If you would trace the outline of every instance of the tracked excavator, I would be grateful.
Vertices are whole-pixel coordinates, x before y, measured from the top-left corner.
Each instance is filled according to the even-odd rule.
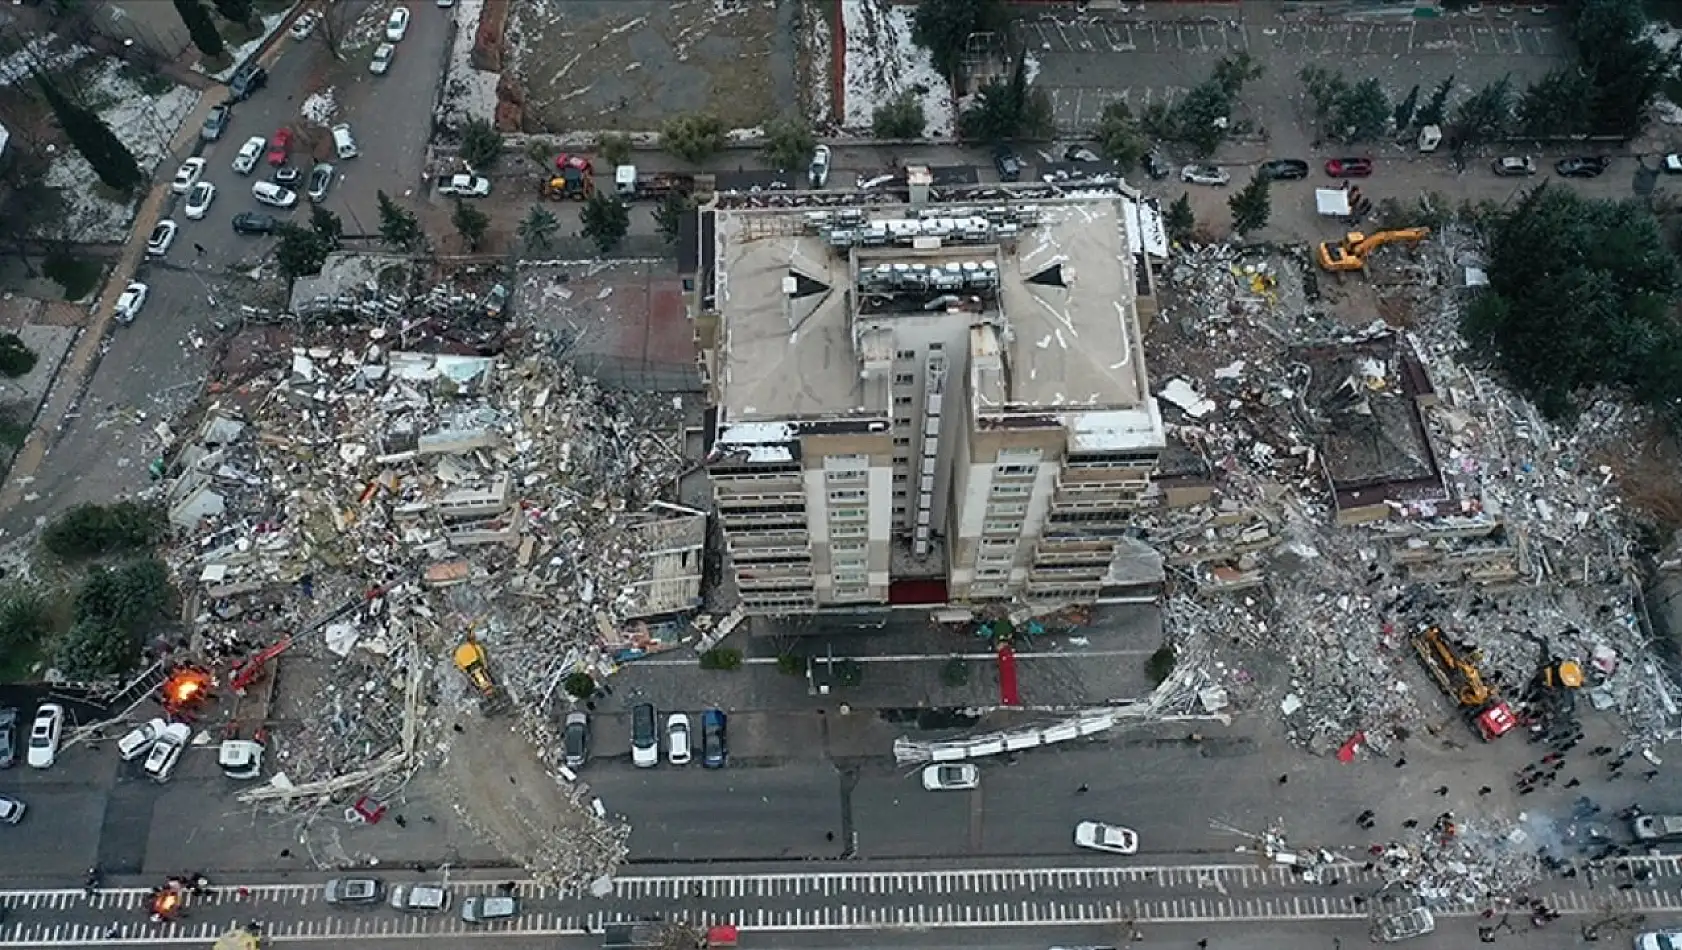
[[[1422,629],[1413,639],[1413,644],[1425,667],[1447,696],[1455,701],[1474,729],[1486,741],[1492,741],[1512,730],[1517,724],[1517,718],[1510,707],[1484,680],[1478,666],[1479,658],[1475,649],[1450,640],[1439,627],[1433,625]]]
[[[1582,666],[1574,660],[1562,657],[1555,652],[1547,638],[1530,632],[1527,637],[1538,646],[1539,654],[1537,670],[1529,685],[1526,698],[1536,721],[1533,730],[1539,732],[1566,727],[1576,721],[1576,691],[1582,687],[1585,679]]]
[[[1317,258],[1322,269],[1332,272],[1358,271],[1364,269],[1366,256],[1378,248],[1391,243],[1416,243],[1428,237],[1431,232],[1429,228],[1411,228],[1379,231],[1369,235],[1359,232],[1349,232],[1340,243],[1325,242],[1318,245]]]

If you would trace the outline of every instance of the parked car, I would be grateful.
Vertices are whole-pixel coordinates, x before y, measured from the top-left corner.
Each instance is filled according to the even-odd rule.
[[[483,923],[509,919],[519,915],[520,903],[518,897],[506,894],[475,896],[465,899],[461,907],[460,916],[462,921],[470,924]]]
[[[264,747],[261,743],[247,739],[229,738],[224,740],[219,744],[217,760],[218,765],[226,777],[238,781],[249,781],[261,777],[264,754]]]
[[[168,724],[163,718],[153,718],[130,731],[119,739],[117,745],[119,756],[122,761],[131,761],[144,755],[151,749]]]
[[[702,712],[702,767],[712,769],[723,768],[728,762],[727,715],[717,707]]]
[[[1265,162],[1259,166],[1257,175],[1271,181],[1298,180],[1306,178],[1309,172],[1309,166],[1306,161],[1293,159],[1281,159]]]
[[[382,43],[375,48],[369,67],[371,74],[382,75],[388,72],[395,54],[396,46],[390,43]]]
[[[566,718],[563,735],[563,759],[566,767],[576,769],[582,767],[588,761],[590,748],[590,726],[588,713],[581,711],[569,712]]]
[[[312,168],[307,182],[306,191],[307,197],[314,202],[324,201],[334,181],[335,166],[328,163],[318,163]]]
[[[175,221],[168,219],[157,222],[150,234],[147,243],[147,254],[151,256],[161,256],[167,253],[178,233],[179,227]]]
[[[1373,925],[1373,935],[1376,940],[1384,942],[1396,942],[1428,934],[1434,931],[1434,917],[1428,909],[1420,907],[1406,912],[1388,915],[1377,918]]]
[[[390,906],[394,909],[420,914],[438,913],[447,909],[450,902],[450,894],[445,886],[433,884],[415,884],[411,885],[397,885],[391,888]]]
[[[1129,855],[1136,853],[1138,846],[1137,834],[1130,828],[1092,821],[1084,821],[1077,824],[1074,833],[1074,842],[1078,847],[1118,854]]]
[[[254,170],[267,146],[267,142],[265,138],[253,136],[243,143],[232,163],[232,168],[237,174],[248,175]]]
[[[289,156],[289,151],[292,134],[290,129],[286,127],[280,127],[268,142],[267,160],[270,165],[279,166],[285,165]]]
[[[184,161],[178,169],[172,183],[171,190],[177,194],[187,194],[199,181],[203,174],[206,164],[206,160],[200,157],[193,157]]]
[[[1102,161],[1101,157],[1091,149],[1083,146],[1073,145],[1065,149],[1063,160],[1067,162],[1094,163]]]
[[[403,6],[397,6],[391,11],[386,22],[385,35],[387,41],[393,43],[400,42],[406,34],[410,20],[409,10]]]
[[[254,198],[260,203],[283,209],[293,207],[297,201],[297,193],[275,183],[267,181],[258,181],[253,184],[252,190]]]
[[[1665,156],[1663,160],[1663,170],[1669,174],[1682,174],[1682,155],[1672,153]]]
[[[1351,157],[1330,159],[1326,162],[1325,169],[1328,176],[1336,178],[1347,178],[1368,177],[1373,173],[1374,163],[1371,158]]]
[[[808,171],[808,185],[815,190],[825,188],[830,174],[831,162],[831,148],[827,145],[821,144],[816,146]]]
[[[667,720],[668,759],[671,765],[687,765],[691,760],[691,734],[689,717],[683,713],[672,713]]]
[[[1534,175],[1536,170],[1534,162],[1529,156],[1506,156],[1495,159],[1492,163],[1492,170],[1497,176],[1508,177],[1520,177]]]
[[[439,193],[446,196],[467,197],[482,197],[490,194],[491,182],[486,178],[469,174],[456,174],[439,186]]]
[[[1611,164],[1610,158],[1603,156],[1583,156],[1563,159],[1555,164],[1556,173],[1563,177],[1590,178],[1599,177]]]
[[[993,159],[1000,181],[1005,182],[1017,182],[1022,178],[1023,164],[1020,158],[1010,149],[1006,146],[1000,145],[994,151]]]
[[[922,771],[921,777],[924,790],[963,790],[974,789],[979,786],[979,769],[976,765],[967,763],[957,764],[943,763],[926,766]]]
[[[1646,842],[1669,842],[1682,841],[1682,815],[1667,815],[1641,814],[1631,820],[1631,830],[1636,840]]]
[[[17,753],[17,728],[18,710],[10,707],[0,708],[0,770],[14,767]]]
[[[119,297],[114,309],[114,315],[121,323],[132,323],[144,305],[149,295],[149,287],[145,283],[137,282],[131,282]]]
[[[160,783],[167,782],[172,775],[187,744],[191,738],[191,727],[183,723],[171,723],[162,730],[148,754],[143,766],[143,771],[155,781]]]
[[[1172,173],[1172,168],[1163,156],[1157,150],[1153,149],[1146,153],[1144,161],[1146,170],[1149,177],[1155,180],[1162,180],[1168,178]]]
[[[231,120],[232,107],[226,104],[221,104],[212,108],[208,114],[201,128],[201,137],[204,141],[211,142],[219,140],[225,132]]]
[[[238,69],[230,78],[228,86],[230,101],[238,103],[249,98],[266,85],[268,74],[264,67],[248,64]]]
[[[1672,931],[1641,933],[1635,939],[1634,944],[1635,950],[1682,950],[1682,932]]]
[[[39,707],[32,723],[26,758],[27,763],[30,767],[44,769],[53,766],[60,745],[65,712],[62,706],[48,702]]]
[[[1224,186],[1230,183],[1230,174],[1225,170],[1214,165],[1202,164],[1192,164],[1184,167],[1181,172],[1181,181],[1186,182],[1214,186]]]
[[[266,214],[253,212],[241,212],[232,218],[232,228],[237,234],[246,235],[267,235],[273,233],[278,225],[278,221],[274,216]]]
[[[659,742],[654,707],[648,703],[639,703],[632,707],[632,734],[631,749],[633,765],[640,768],[649,768],[659,764]]]
[[[201,181],[195,185],[188,194],[184,207],[184,214],[190,220],[200,220],[204,218],[216,194],[216,186],[209,182]]]
[[[273,182],[291,187],[297,183],[302,176],[301,172],[296,166],[284,165],[275,169],[272,178]]]
[[[309,38],[318,24],[320,17],[315,11],[306,11],[295,19],[290,29],[289,33],[293,40],[301,42]]]
[[[370,906],[379,904],[384,896],[385,890],[382,880],[371,878],[336,878],[328,880],[324,886],[323,896],[326,903],[336,906]]]
[[[0,824],[18,824],[22,819],[27,809],[26,805],[20,800],[7,796],[0,795]]]

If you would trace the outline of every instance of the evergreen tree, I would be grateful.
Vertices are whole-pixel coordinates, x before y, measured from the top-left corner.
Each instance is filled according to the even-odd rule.
[[[225,45],[208,12],[198,0],[173,0],[174,6],[188,31],[193,43],[205,57],[214,59],[221,56],[225,51]]]
[[[592,240],[603,254],[610,252],[620,244],[629,230],[629,220],[628,207],[614,196],[598,191],[592,195],[582,210],[580,216],[583,234]]]
[[[251,0],[212,0],[216,9],[226,20],[243,24],[250,24],[253,18],[253,9]]]
[[[396,204],[387,193],[382,190],[377,192],[378,211],[380,220],[379,231],[383,243],[406,250],[413,250],[421,241],[422,233],[418,220],[413,213]]]
[[[1271,214],[1269,178],[1257,175],[1245,187],[1231,197],[1228,202],[1232,214],[1234,230],[1242,236],[1258,230],[1267,224]]]
[[[1183,242],[1190,238],[1196,226],[1195,216],[1187,193],[1183,193],[1170,207],[1164,215],[1164,227],[1172,241]]]
[[[37,74],[36,78],[43,95],[72,145],[88,162],[103,183],[112,189],[127,193],[142,182],[142,174],[132,154],[97,114],[68,100],[45,76]]]

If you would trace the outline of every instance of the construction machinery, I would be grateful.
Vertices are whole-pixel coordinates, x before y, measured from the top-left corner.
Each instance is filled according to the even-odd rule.
[[[588,200],[594,193],[595,187],[594,183],[593,166],[589,160],[581,156],[561,152],[554,160],[555,173],[542,184],[542,196],[550,200]]]
[[[1341,243],[1325,242],[1318,245],[1317,258],[1320,266],[1325,270],[1333,272],[1358,271],[1364,269],[1366,256],[1378,248],[1390,243],[1416,243],[1430,236],[1430,228],[1409,228],[1379,231],[1369,235],[1361,232],[1348,232]]]
[[[1413,638],[1413,644],[1424,665],[1446,695],[1455,701],[1475,729],[1485,741],[1491,741],[1512,730],[1517,724],[1517,718],[1510,707],[1485,681],[1478,668],[1479,656],[1476,648],[1450,640],[1439,627],[1433,625],[1425,628]]]
[[[509,705],[506,695],[490,674],[487,655],[483,647],[476,640],[468,639],[454,650],[454,662],[481,696],[481,709],[489,716],[506,712]]]
[[[1535,721],[1532,730],[1540,734],[1552,729],[1559,729],[1576,722],[1576,691],[1583,686],[1585,680],[1582,666],[1574,660],[1561,657],[1555,652],[1547,639],[1530,632],[1527,637],[1538,646],[1539,654],[1537,669],[1529,685],[1525,699]]]

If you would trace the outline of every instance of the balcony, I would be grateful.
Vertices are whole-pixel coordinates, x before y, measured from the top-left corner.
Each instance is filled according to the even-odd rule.
[[[736,581],[738,588],[744,595],[750,591],[761,590],[811,590],[814,586],[813,580],[809,573],[803,576],[749,576],[750,573],[757,575],[759,572],[746,572],[738,570]]]
[[[717,491],[715,486],[714,503],[721,511],[746,507],[783,507],[797,505],[803,506],[805,501],[805,493],[801,491],[769,491],[759,486],[752,492]]]

